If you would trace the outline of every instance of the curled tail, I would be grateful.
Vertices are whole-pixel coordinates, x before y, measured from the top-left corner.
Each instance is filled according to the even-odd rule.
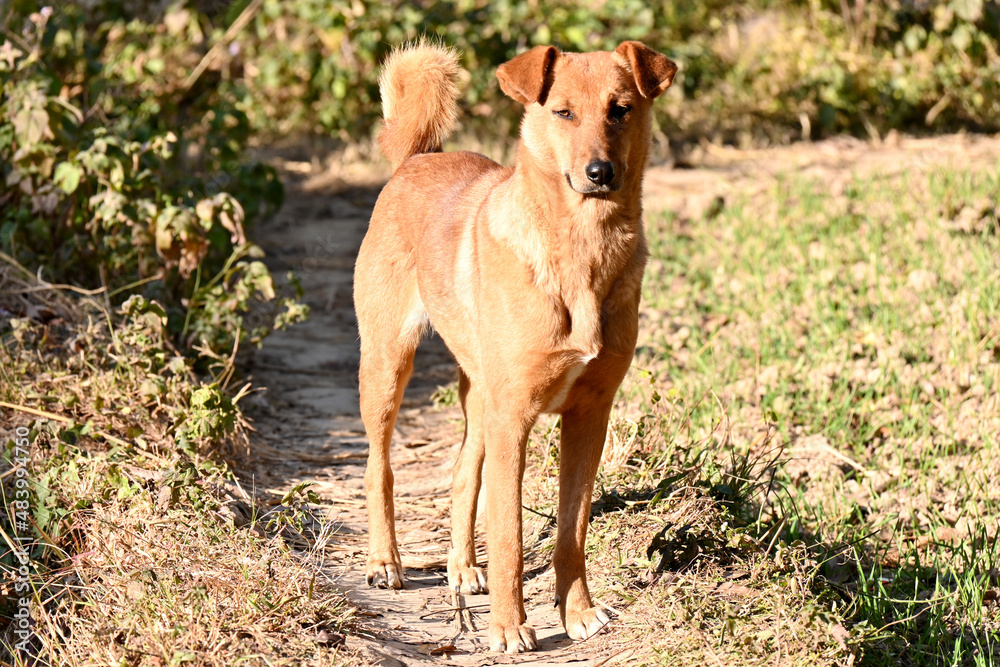
[[[416,154],[439,151],[444,140],[454,128],[459,112],[457,101],[459,94],[457,81],[460,70],[457,53],[445,47],[424,42],[395,49],[384,64],[379,81],[379,85],[383,108],[384,126],[379,136],[379,145],[391,163],[394,171],[409,157]]]

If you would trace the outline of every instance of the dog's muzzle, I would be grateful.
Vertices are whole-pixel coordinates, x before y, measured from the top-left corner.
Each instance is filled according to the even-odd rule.
[[[613,181],[599,184],[590,180],[579,186],[574,183],[569,173],[564,174],[567,183],[571,189],[580,194],[585,195],[601,195],[616,192],[621,189],[623,179],[619,178],[617,182]]]

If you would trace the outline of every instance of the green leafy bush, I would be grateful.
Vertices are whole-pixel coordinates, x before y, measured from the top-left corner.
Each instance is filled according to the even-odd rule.
[[[210,82],[183,80],[197,54],[191,47],[205,37],[195,15],[182,7],[169,11],[160,23],[121,19],[93,21],[111,12],[101,8],[86,15],[73,4],[26,14],[19,31],[8,30],[0,47],[0,203],[0,248],[51,282],[104,288],[116,302],[137,291],[165,305],[170,332],[187,346],[199,344],[215,350],[231,348],[236,338],[258,341],[271,329],[274,319],[246,331],[241,318],[257,302],[279,299],[273,279],[259,259],[262,253],[246,238],[245,225],[279,207],[283,190],[273,169],[242,159],[250,128],[246,115]],[[304,317],[304,306],[285,296],[279,325]]]
[[[624,39],[639,39],[672,56],[682,67],[675,87],[657,107],[659,125],[678,141],[707,135],[729,140],[766,137],[781,141],[805,135],[819,137],[839,132],[884,133],[890,129],[997,129],[1000,125],[1000,7],[994,2],[969,0],[923,3],[894,0],[884,3],[844,3],[832,0],[736,3],[716,0],[704,3],[628,0],[583,4],[565,0],[529,2],[472,0],[385,3],[360,0],[264,0],[249,25],[220,55],[218,66],[255,129],[278,135],[294,131],[332,133],[347,143],[367,140],[378,121],[377,68],[392,46],[427,35],[458,48],[469,76],[465,84],[466,128],[485,138],[505,137],[515,131],[520,108],[503,97],[494,79],[495,67],[530,46],[550,43],[572,51],[611,49]],[[230,7],[222,22],[230,22],[249,5],[245,1]]]

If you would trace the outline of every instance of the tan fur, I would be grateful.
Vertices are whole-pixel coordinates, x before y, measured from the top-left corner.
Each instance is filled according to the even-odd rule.
[[[459,94],[457,80],[460,70],[456,54],[450,50],[421,42],[412,47],[395,49],[384,64],[379,82],[383,108],[384,126],[379,138],[380,146],[395,170],[410,155],[439,151],[444,140],[453,130],[459,114],[457,102]]]
[[[486,592],[487,582],[475,559],[474,528],[479,487],[485,486],[491,606],[490,650],[514,652],[536,648],[534,630],[524,623],[521,488],[528,432],[542,411],[562,415],[558,533],[554,556],[557,602],[565,629],[574,640],[591,636],[607,622],[607,615],[592,603],[586,581],[584,548],[594,482],[602,451],[613,397],[634,355],[640,288],[647,254],[641,219],[641,185],[649,145],[651,101],[671,84],[676,67],[665,57],[637,42],[624,42],[613,52],[570,54],[539,46],[499,67],[497,74],[504,92],[526,105],[514,169],[469,152],[435,153],[454,120],[456,57],[445,49],[424,44],[395,53],[382,76],[387,121],[379,142],[397,170],[378,199],[355,269],[355,300],[361,338],[361,411],[371,445],[366,478],[369,519],[368,583],[398,588],[404,583],[395,533],[389,446],[403,391],[411,373],[414,352],[428,320],[440,334],[459,363],[459,388],[467,429],[454,471],[451,550],[448,563],[449,586],[467,592]]]

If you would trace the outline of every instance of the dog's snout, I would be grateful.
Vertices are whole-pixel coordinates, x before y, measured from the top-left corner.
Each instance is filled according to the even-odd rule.
[[[610,184],[614,178],[615,172],[613,163],[606,161],[593,161],[586,168],[586,174],[589,180],[596,184],[601,186]]]

